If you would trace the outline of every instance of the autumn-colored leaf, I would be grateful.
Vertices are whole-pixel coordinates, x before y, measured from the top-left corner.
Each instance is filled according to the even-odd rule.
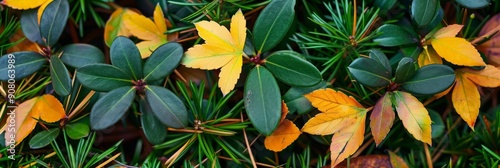
[[[8,48],[7,51],[7,53],[11,53],[21,51],[31,51],[38,52],[40,51],[38,45],[37,47],[37,43],[35,43],[27,39],[21,29],[18,30],[18,31],[9,38],[9,41],[13,43],[18,41],[21,40],[21,42],[17,43],[13,46]],[[0,29],[0,32],[3,31],[1,27]]]
[[[282,106],[281,110],[282,108],[281,113],[281,118],[279,123],[282,123],[285,119],[287,115],[289,112],[289,110],[285,102],[283,100],[282,102]]]
[[[345,160],[336,166],[335,168],[390,168],[391,164],[390,159],[388,155],[380,154],[368,154],[370,155],[366,155],[354,157],[349,159],[350,160]],[[326,167],[331,167],[331,165],[326,165],[328,166],[323,166]],[[397,168],[399,167],[395,167],[393,168]]]
[[[487,65],[484,69],[480,70],[475,70],[468,68],[466,68],[462,69],[462,70],[467,78],[471,80],[475,83],[481,86],[486,87],[496,87],[500,86],[500,69],[491,65]]]
[[[266,137],[264,143],[266,148],[272,151],[279,152],[286,148],[287,147],[291,144],[298,138],[301,133],[301,132],[297,126],[291,121],[285,118],[272,134]]]
[[[471,129],[474,129],[475,122],[479,112],[480,102],[480,97],[479,92],[475,84],[464,76],[463,72],[456,70],[456,82],[452,94],[452,100],[454,108],[464,121],[468,124]]]
[[[36,125],[39,119],[40,120],[51,123],[56,122],[66,117],[64,109],[61,103],[52,95],[47,94],[42,96],[33,98],[20,104],[15,110],[16,114],[16,119],[15,132],[8,130],[5,135],[5,139],[8,140],[13,139],[9,137],[15,137],[16,145],[18,144],[32,132]],[[10,144],[7,140],[5,144]]]
[[[392,167],[397,168],[407,168],[409,167],[404,160],[393,152],[391,151],[389,151],[390,162],[391,162]]]
[[[40,24],[42,15],[46,8],[53,0],[46,0],[45,3],[43,3],[37,11],[37,22],[39,26]]]
[[[219,75],[219,87],[224,95],[233,90],[241,72],[243,61],[242,54],[246,36],[246,21],[240,9],[231,19],[231,31],[224,27],[213,21],[201,21],[195,24],[197,30],[200,37],[205,40],[205,44],[197,45],[188,49],[183,58],[182,63],[185,67],[204,69],[208,70],[221,68],[221,71]]]
[[[341,129],[332,136],[332,142],[330,146],[331,158],[332,164],[332,168],[344,160],[351,155],[356,152],[363,142],[364,138],[365,128],[365,122],[366,114],[367,110],[361,112],[354,116],[355,118],[355,122]]]
[[[389,132],[395,118],[395,114],[392,107],[391,98],[390,94],[386,94],[381,98],[380,98],[374,107],[370,117],[370,126],[372,133],[374,139],[377,146],[383,141]]]
[[[167,27],[164,17],[164,15],[159,4],[157,4],[153,14],[154,23],[151,19],[149,19],[144,16],[137,13],[130,13],[124,16],[123,20],[124,24],[131,34],[144,41],[140,42],[136,44],[139,49],[142,58],[146,58],[150,56],[153,51],[161,45],[168,42],[166,33]]]
[[[472,44],[463,38],[451,37],[443,37],[445,38],[433,39],[431,41],[432,46],[439,55],[443,58],[449,62],[457,65],[470,66],[485,66],[486,64],[482,59],[479,53]]]
[[[411,134],[417,139],[430,145],[432,144],[431,137],[431,120],[427,110],[420,101],[409,93],[399,91],[395,91],[392,96],[393,96],[397,103],[396,108],[399,117],[402,121],[404,126],[408,131]]]
[[[327,88],[328,89],[320,89],[304,96],[311,102],[311,104],[322,112],[309,120],[302,129],[302,131],[312,134],[324,135],[333,134],[332,141],[330,148],[331,153],[332,167],[334,167],[356,151],[362,143],[364,139],[366,113],[370,109],[366,109],[352,97],[345,95],[344,93]]]
[[[123,20],[123,19],[127,14],[134,13],[136,13],[131,10],[126,8],[117,8],[112,14],[105,24],[104,33],[104,40],[107,46],[111,46],[112,42],[116,37],[121,36],[127,36],[127,37],[131,35],[130,31],[122,24]]]
[[[452,24],[454,25],[449,25],[446,27],[442,28],[436,32],[433,36],[433,38],[437,39],[441,38],[450,37],[454,37],[459,33],[463,26],[464,25]]]
[[[479,33],[477,39],[473,40],[478,42],[487,37],[489,39],[488,40],[482,43],[477,47],[479,51],[480,51],[485,54],[488,59],[488,63],[493,65],[496,66],[500,66],[500,33],[498,33],[500,30],[500,14],[496,14],[488,20]]]
[[[12,8],[22,10],[32,9],[40,6],[48,1],[49,0],[4,0],[0,3],[3,4]]]
[[[435,64],[442,64],[442,59],[436,52],[433,48],[430,48],[426,46],[423,46],[424,50],[422,51],[418,57],[418,63],[419,67],[422,67],[426,65]]]

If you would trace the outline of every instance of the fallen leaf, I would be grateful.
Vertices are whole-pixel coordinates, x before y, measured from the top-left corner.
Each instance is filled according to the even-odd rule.
[[[287,147],[291,144],[300,136],[301,132],[297,126],[291,121],[287,119],[284,119],[280,124],[273,133],[265,138],[264,144],[266,148],[272,151],[279,152],[286,148]]]
[[[423,46],[423,50],[418,57],[418,63],[419,67],[422,67],[426,65],[435,64],[442,64],[442,59],[436,52],[433,48],[425,46]]]
[[[127,37],[131,36],[131,34],[129,30],[122,24],[124,16],[131,13],[136,13],[126,8],[117,8],[111,15],[109,19],[107,21],[105,25],[104,32],[104,40],[107,46],[110,47],[114,39],[119,36],[127,36]]]
[[[36,125],[39,120],[50,123],[56,122],[62,119],[67,117],[63,107],[59,100],[51,95],[47,94],[45,95],[33,98],[22,103],[15,109],[16,117],[14,131],[7,129],[5,136],[7,146],[8,145],[12,144],[8,141],[14,137],[15,137],[16,145],[18,144],[32,132]]]
[[[470,68],[466,68],[462,69],[462,70],[467,78],[471,80],[475,83],[481,86],[486,87],[496,87],[500,86],[500,69],[491,65],[487,65],[484,69],[480,70],[474,70]]]
[[[395,114],[392,107],[391,97],[390,94],[386,94],[381,98],[380,98],[374,107],[370,117],[370,126],[372,133],[374,139],[377,146],[383,141],[389,132],[393,124],[393,122],[395,118]]]
[[[486,64],[482,59],[479,53],[473,45],[469,42],[463,38],[451,37],[443,37],[445,38],[433,39],[431,41],[432,46],[439,55],[440,56],[449,62],[457,65],[468,66],[485,66]]]
[[[450,37],[454,37],[459,33],[463,26],[464,25],[452,24],[454,25],[449,25],[446,27],[439,29],[433,36],[433,38],[439,39],[440,38]]]
[[[498,33],[500,30],[500,14],[496,14],[488,20],[484,26],[482,28],[478,35],[479,39],[483,39],[483,36],[488,37],[490,38],[486,42],[482,43],[477,47],[479,51],[480,51],[485,54],[489,62],[488,63],[493,65],[496,66],[500,66],[500,33]]]
[[[400,91],[395,91],[392,96],[396,101],[397,105],[396,106],[396,110],[400,119],[403,123],[404,126],[408,131],[416,139],[426,143],[430,145],[432,144],[431,135],[431,120],[427,110],[419,100],[412,95],[408,93]]]
[[[370,109],[366,109],[353,98],[335,90],[327,88],[328,89],[320,89],[304,96],[311,102],[311,104],[322,112],[309,120],[303,127],[302,131],[312,134],[325,135],[333,134],[330,149],[332,162],[331,166],[334,167],[356,151],[362,143],[364,139],[366,113]]]
[[[1,3],[14,9],[23,10],[31,9],[36,8],[40,6],[46,2],[48,0],[2,0]]]
[[[154,11],[153,16],[154,22],[144,16],[137,13],[129,13],[123,17],[123,22],[124,24],[131,34],[144,41],[140,42],[136,44],[139,49],[142,58],[146,58],[150,56],[153,51],[161,45],[168,42],[166,33],[167,27],[165,21],[163,12],[159,4],[157,4]]]
[[[392,167],[397,168],[407,168],[409,167],[404,160],[393,152],[391,151],[389,151],[390,162],[392,166]]]
[[[185,54],[182,60],[182,64],[188,67],[208,70],[221,68],[221,72],[219,75],[219,87],[224,95],[228,94],[232,90],[233,90],[241,72],[242,66],[242,59],[243,51],[246,35],[246,21],[240,9],[231,19],[231,32],[226,28],[213,21],[202,21],[195,23],[196,28],[200,37],[205,40],[205,44],[197,45],[188,49]]]
[[[352,158],[348,161],[349,160],[345,160],[336,166],[335,168],[392,168],[389,156],[381,154],[369,154],[371,155],[360,156]],[[328,166],[324,166],[324,168],[328,167],[332,167],[329,164]],[[397,168],[399,167],[395,167],[393,168]]]

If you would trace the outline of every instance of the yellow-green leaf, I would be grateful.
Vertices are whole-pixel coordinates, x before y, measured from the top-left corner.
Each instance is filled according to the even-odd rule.
[[[389,151],[390,162],[391,162],[392,167],[397,168],[407,168],[409,167],[404,160],[393,152],[391,151]]]
[[[111,46],[112,43],[115,38],[119,36],[127,36],[127,37],[131,35],[130,31],[122,24],[123,20],[123,19],[127,14],[132,13],[136,13],[126,8],[117,8],[112,14],[105,24],[104,33],[104,38],[105,42],[108,47]]]
[[[40,120],[51,123],[58,121],[66,116],[64,109],[61,103],[52,95],[47,94],[42,96],[33,98],[20,104],[15,110],[16,118],[15,132],[13,131],[7,130],[6,135],[5,133],[6,144],[11,144],[7,141],[13,138],[9,138],[15,136],[16,144],[18,144],[32,132],[36,125],[38,121],[36,120]]]
[[[469,68],[463,69],[464,75],[475,83],[481,86],[486,87],[496,87],[500,86],[500,69],[496,67],[491,65],[487,65],[484,69],[480,70],[474,70]]]
[[[471,129],[474,129],[475,122],[479,113],[480,103],[480,97],[479,92],[476,86],[472,81],[467,78],[461,70],[456,70],[456,82],[452,94],[452,99],[453,105],[456,111],[461,117],[467,123]]]
[[[399,117],[402,121],[404,126],[408,131],[411,134],[417,139],[430,145],[432,144],[431,137],[431,120],[427,110],[420,101],[409,93],[399,91],[395,91],[392,96],[393,96],[397,103],[396,108]]]
[[[46,2],[48,0],[2,0],[1,3],[14,9],[23,10],[35,8],[40,6]]]
[[[266,137],[264,143],[266,148],[272,151],[279,152],[286,148],[287,147],[291,144],[298,138],[301,133],[301,132],[293,122],[285,118],[272,134]]]
[[[468,66],[485,66],[486,64],[482,59],[479,53],[476,49],[471,43],[466,40],[462,38],[450,37],[446,37],[442,38],[436,39],[431,40],[432,46],[439,55],[443,58],[449,62],[457,65]]]
[[[332,136],[332,142],[330,146],[331,158],[332,163],[332,167],[334,167],[341,162],[351,155],[356,152],[363,142],[364,139],[365,127],[366,110],[355,115],[355,121],[351,124],[341,129]]]
[[[233,90],[240,75],[243,61],[242,59],[243,50],[246,34],[246,21],[240,9],[232,18],[231,25],[231,32],[226,28],[213,21],[201,21],[195,24],[197,30],[200,37],[205,40],[205,44],[197,45],[188,49],[185,54],[181,63],[187,67],[194,68],[204,69],[208,70],[221,68],[221,72],[219,75],[219,87],[224,95],[228,94],[232,90]]]
[[[463,26],[464,25],[452,24],[454,25],[449,25],[446,27],[442,28],[436,32],[433,36],[433,38],[437,39],[441,38],[450,37],[454,37],[459,33]]]
[[[422,67],[426,65],[433,64],[442,64],[442,59],[436,52],[433,48],[430,48],[426,46],[423,46],[424,49],[420,54],[418,58],[418,63],[419,67]]]

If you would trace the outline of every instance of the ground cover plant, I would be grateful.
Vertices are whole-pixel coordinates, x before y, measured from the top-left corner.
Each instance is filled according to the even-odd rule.
[[[3,0],[0,4],[0,93],[3,97],[0,101],[0,167],[370,167],[498,167],[500,163],[500,109],[498,105],[498,92],[500,84],[500,2],[496,0],[208,0],[87,0]]]

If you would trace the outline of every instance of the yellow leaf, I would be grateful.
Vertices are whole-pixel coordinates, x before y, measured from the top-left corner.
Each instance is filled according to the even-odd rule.
[[[386,94],[381,98],[379,99],[374,108],[370,116],[370,126],[372,133],[374,139],[377,146],[383,141],[389,132],[391,127],[392,127],[395,116],[392,106],[391,98],[390,94]]]
[[[305,96],[311,103],[314,107],[318,108],[321,112],[328,113],[336,113],[340,115],[344,115],[341,113],[349,113],[349,114],[353,111],[358,111],[364,107],[352,97],[348,96],[343,93],[339,91],[338,92],[329,88],[325,89],[319,89],[310,93]]]
[[[266,148],[272,151],[279,152],[286,148],[287,147],[291,144],[298,138],[301,133],[301,132],[293,122],[285,118],[272,134],[266,137],[264,143]]]
[[[16,119],[15,126],[15,130],[10,130],[8,127],[6,134],[5,133],[6,144],[12,144],[8,141],[14,137],[16,141],[16,145],[18,144],[32,132],[36,125],[38,119],[50,123],[58,121],[61,119],[66,118],[66,114],[62,105],[54,96],[47,94],[42,96],[31,99],[22,103],[15,109]]]
[[[459,33],[463,26],[464,25],[452,24],[454,25],[449,25],[446,27],[442,28],[436,32],[433,36],[433,38],[437,39],[441,38],[450,37],[454,37]]]
[[[132,35],[142,40],[159,41],[163,35],[152,20],[149,19],[144,16],[137,13],[128,13],[123,19],[125,25]]]
[[[486,87],[496,87],[500,86],[500,69],[491,65],[487,65],[483,70],[474,70],[469,68],[463,69],[465,77],[466,77],[475,83],[481,86]]]
[[[157,4],[154,11],[153,16],[154,21],[157,28],[160,32],[161,33],[162,33],[164,37],[166,37],[165,32],[167,31],[167,27],[164,16],[163,12],[160,5],[158,4]]]
[[[393,96],[397,103],[396,110],[400,119],[402,120],[404,126],[408,131],[409,133],[413,135],[416,139],[429,144],[430,145],[432,144],[431,137],[431,120],[427,110],[420,101],[409,93],[398,91],[394,91]]]
[[[204,69],[208,70],[221,68],[221,72],[219,75],[219,87],[224,95],[232,91],[240,75],[243,61],[242,60],[243,49],[246,35],[246,21],[240,9],[232,18],[231,25],[231,33],[226,27],[222,26],[215,22],[211,21],[201,21],[194,24],[200,37],[205,40],[205,44],[197,45],[188,49],[185,54],[181,63],[187,67],[194,68]]]
[[[449,62],[457,65],[470,66],[485,66],[486,64],[482,59],[479,53],[473,45],[469,42],[462,38],[450,37],[444,37],[446,38],[432,39],[431,43],[436,52],[443,58]]]
[[[37,22],[39,26],[40,24],[41,18],[43,13],[45,10],[45,8],[54,0],[46,0],[45,3],[43,3],[40,7],[37,12]]]
[[[142,58],[146,58],[151,55],[153,51],[157,49],[157,48],[163,44],[167,43],[166,39],[161,41],[142,41],[136,44],[136,45],[140,52]]]
[[[366,109],[355,116],[355,122],[349,125],[348,125],[341,129],[332,136],[332,142],[330,148],[332,165],[331,163],[332,168],[344,160],[351,155],[356,152],[363,142],[364,138],[365,128]]]
[[[46,2],[48,0],[3,0],[1,3],[14,9],[23,10],[35,8],[40,6]]]
[[[358,112],[359,111],[351,111],[354,112],[343,116],[340,116],[334,113],[321,113],[308,120],[304,125],[302,129],[303,132],[306,132],[310,134],[319,135],[329,135],[334,133],[345,127],[349,126],[355,122],[354,115],[355,117]]]
[[[391,151],[389,151],[390,162],[391,162],[392,167],[397,168],[409,168],[409,167],[404,160],[393,152]]]
[[[122,24],[124,16],[130,13],[136,13],[131,10],[124,8],[117,8],[112,14],[105,24],[104,33],[104,38],[105,42],[108,47],[111,46],[112,41],[118,36],[127,36],[127,37],[131,36],[131,34],[127,28]]]
[[[442,64],[442,59],[436,52],[433,48],[428,48],[427,46],[423,46],[424,50],[421,52],[418,58],[418,63],[419,67],[420,67],[431,64]]]
[[[452,94],[452,100],[454,108],[464,121],[466,121],[470,128],[474,130],[475,121],[479,113],[480,103],[480,97],[479,92],[475,84],[466,77],[465,77],[464,73],[457,69],[456,74],[456,82]]]

